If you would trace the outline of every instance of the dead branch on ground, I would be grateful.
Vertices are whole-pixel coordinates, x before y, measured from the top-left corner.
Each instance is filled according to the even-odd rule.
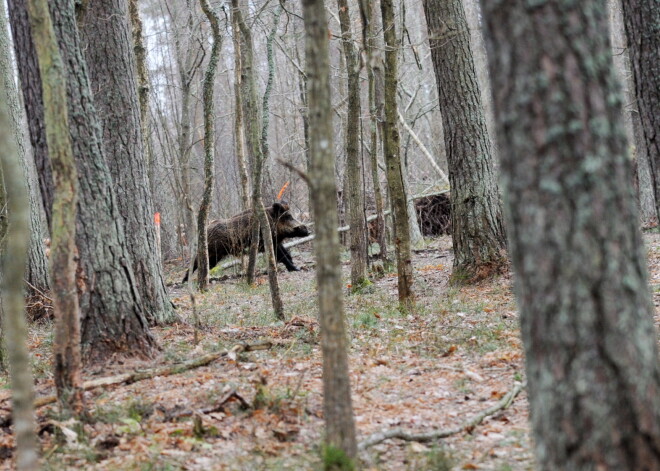
[[[511,390],[496,404],[478,414],[461,424],[455,427],[447,429],[433,430],[428,432],[416,433],[409,432],[399,428],[376,433],[372,434],[358,444],[358,450],[362,451],[372,446],[389,439],[399,439],[407,441],[426,442],[448,437],[466,431],[471,431],[471,429],[480,424],[485,418],[494,414],[498,411],[508,408],[515,398],[524,388],[526,384],[516,382]]]

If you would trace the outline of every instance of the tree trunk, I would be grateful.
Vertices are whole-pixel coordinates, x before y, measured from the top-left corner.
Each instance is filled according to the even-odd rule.
[[[387,248],[383,195],[381,189],[378,168],[378,132],[379,126],[376,86],[376,75],[380,61],[377,54],[380,44],[377,25],[378,15],[374,15],[374,9],[370,0],[361,0],[360,5],[363,28],[363,41],[367,58],[366,65],[368,77],[368,87],[370,122],[370,160],[371,174],[376,210],[376,235],[379,246],[379,252],[378,256],[382,261],[387,261]]]
[[[239,24],[236,11],[238,8],[238,0],[232,0],[232,28],[234,52],[234,69],[235,117],[235,142],[237,163],[240,177],[242,194],[243,209],[248,209],[250,206],[250,187],[245,148],[245,132],[243,103],[241,89],[242,91],[242,60],[241,37]]]
[[[483,1],[495,102],[510,239],[510,252],[516,276],[516,289],[526,361],[531,420],[540,470],[660,470],[660,365],[652,317],[654,309],[649,296],[644,247],[639,230],[622,123],[621,101],[613,72],[608,31],[608,10],[605,0],[585,0],[581,2],[553,2],[541,4]]]
[[[253,168],[253,175],[251,205],[253,213],[251,233],[251,243],[247,271],[247,282],[250,286],[254,283],[257,257],[259,244],[260,224],[259,208],[262,204],[261,197],[261,188],[263,163],[260,162],[261,146],[259,125],[256,82],[254,64],[254,50],[251,30],[245,23],[237,0],[233,0],[234,12],[241,32],[242,44],[241,50],[242,54],[242,74],[241,81],[242,87],[243,120],[246,127],[245,134],[247,142],[248,156]],[[260,228],[263,234],[267,233],[265,228]]]
[[[326,426],[325,443],[344,452],[349,459],[357,458],[355,430],[351,400],[344,316],[338,234],[336,230],[337,216],[335,170],[335,161],[333,149],[332,111],[330,98],[328,38],[328,29],[323,2],[319,0],[303,0],[303,9],[306,37],[306,66],[307,70],[310,129],[310,147],[311,157],[310,184],[312,188],[314,217],[316,224],[316,237],[315,250],[317,262],[317,278],[322,349],[323,353],[324,415]],[[333,464],[325,462],[326,467]]]
[[[161,262],[158,256],[153,218],[153,206],[147,179],[140,128],[139,104],[135,76],[136,68],[131,39],[127,0],[100,0],[81,12],[81,26],[85,44],[85,50],[94,96],[94,102],[102,122],[103,140],[106,156],[115,185],[118,190],[117,200],[126,231],[131,236],[127,240],[137,284],[145,309],[148,321],[152,324],[162,324],[174,320],[175,316],[164,285]]]
[[[60,404],[66,415],[71,414],[78,416],[83,413],[80,313],[76,291],[75,234],[78,191],[78,178],[69,133],[67,103],[66,73],[51,20],[47,2],[43,0],[29,0],[27,5],[32,35],[37,55],[42,83],[44,118],[47,142],[53,171],[54,195],[52,211],[51,271],[55,320],[53,348],[54,358],[54,379]]]
[[[255,188],[261,185],[261,178],[256,178],[261,175],[261,170],[268,159],[269,153],[268,133],[270,118],[270,109],[269,102],[273,84],[275,70],[272,44],[277,30],[283,9],[281,7],[276,10],[273,25],[266,44],[268,68],[268,77],[262,105],[262,129],[260,151],[255,167],[260,170],[255,172]],[[257,215],[263,235],[265,252],[267,256],[268,274],[272,305],[276,318],[281,320],[285,319],[283,303],[281,298],[277,270],[277,264],[273,242],[272,232],[266,211],[259,196]]]
[[[82,346],[84,358],[89,362],[106,360],[113,354],[131,352],[138,355],[149,354],[155,343],[147,330],[143,308],[136,286],[126,246],[124,231],[115,199],[113,185],[101,145],[97,114],[93,104],[75,19],[73,0],[53,0],[51,14],[59,38],[65,65],[67,69],[67,86],[69,115],[76,118],[69,121],[69,126],[80,186],[76,235],[79,260],[77,282],[82,320]],[[27,109],[33,113],[43,110],[43,106]],[[25,3],[19,2],[14,7],[25,8]],[[37,97],[37,103],[41,104],[41,97]]]
[[[400,138],[398,128],[398,109],[396,100],[398,83],[398,72],[397,57],[398,51],[394,21],[394,9],[392,0],[381,0],[381,10],[385,42],[386,46],[385,61],[384,105],[385,119],[383,126],[383,137],[385,159],[387,168],[387,177],[394,221],[394,242],[397,261],[399,302],[405,307],[411,307],[414,301],[414,296],[412,288],[413,282],[409,224],[402,163],[400,157]]]
[[[351,283],[354,288],[358,288],[367,281],[367,240],[362,181],[362,168],[360,156],[360,101],[359,66],[352,38],[350,17],[347,0],[337,0],[342,37],[343,49],[346,62],[346,69],[348,73],[348,105],[346,127],[346,156],[347,188],[345,188],[349,210],[351,269]]]
[[[52,215],[53,185],[52,170],[47,148],[42,97],[42,85],[28,18],[27,5],[24,0],[8,0],[9,18],[12,30],[16,60],[27,117],[30,139],[39,182],[40,192],[48,229],[52,226]]]
[[[213,41],[212,49],[204,79],[203,92],[204,116],[204,149],[205,153],[204,164],[204,190],[198,213],[197,227],[198,239],[197,255],[198,267],[198,286],[200,291],[206,291],[209,281],[209,266],[207,233],[206,229],[213,191],[214,172],[215,136],[214,92],[214,85],[219,53],[222,46],[222,37],[220,32],[219,17],[207,0],[200,0],[201,7],[211,26]]]
[[[20,160],[19,149],[15,142],[22,140],[20,135],[16,133],[21,131],[11,113],[8,105],[13,101],[15,106],[17,92],[11,79],[9,56],[9,41],[4,3],[0,3],[0,66],[3,84],[2,94],[9,94],[9,100],[0,99],[0,140],[3,144],[0,148],[0,165],[5,182],[3,193],[6,189],[10,222],[9,229],[2,253],[2,323],[9,364],[12,394],[12,412],[16,445],[16,468],[20,471],[39,470],[35,419],[33,404],[34,399],[33,380],[27,343],[27,329],[25,315],[25,304],[23,294],[23,278],[26,266],[28,244],[29,240],[30,211],[26,188],[22,182],[24,175],[20,168]]]
[[[452,278],[454,282],[474,282],[500,272],[507,263],[505,254],[506,238],[502,220],[501,203],[494,169],[494,165],[470,43],[470,34],[461,0],[424,0],[432,58],[436,77],[447,154],[451,194],[451,212],[454,259]]]
[[[28,295],[42,295],[50,289],[48,262],[45,251],[44,240],[48,234],[42,214],[42,204],[37,184],[34,163],[31,159],[31,155],[25,144],[23,123],[24,119],[24,112],[21,108],[18,92],[14,79],[14,72],[10,47],[10,40],[7,28],[6,12],[2,6],[0,13],[0,64],[0,89],[5,91],[13,137],[15,136],[22,176],[19,182],[25,182],[29,203],[29,241],[25,279],[28,285],[26,291]],[[5,201],[1,207],[6,208]],[[3,222],[7,221],[3,217]]]
[[[648,157],[654,184],[654,191],[656,215],[660,222],[660,76],[658,69],[660,62],[660,7],[656,0],[631,0],[622,2],[624,22],[633,74],[638,108]]]

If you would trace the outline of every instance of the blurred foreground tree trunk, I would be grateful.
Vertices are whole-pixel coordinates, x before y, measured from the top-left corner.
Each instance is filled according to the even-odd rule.
[[[424,5],[441,111],[449,171],[451,207],[451,226],[454,256],[452,279],[456,283],[477,281],[501,272],[507,263],[505,251],[506,243],[500,197],[494,168],[494,164],[470,42],[470,33],[461,0],[425,0]]]
[[[132,45],[127,0],[100,0],[87,5],[79,13],[79,22],[85,45],[86,60],[94,96],[94,103],[101,119],[106,157],[117,191],[117,199],[128,236],[127,240],[138,288],[145,307],[145,314],[150,324],[161,324],[173,321],[176,317],[164,284],[161,261],[158,254],[153,216],[153,205],[148,183],[142,141],[135,59]]]
[[[30,224],[30,212],[28,196],[23,180],[24,175],[21,169],[19,150],[16,142],[21,138],[15,133],[20,131],[9,112],[9,100],[5,99],[6,93],[16,95],[16,90],[10,91],[6,79],[11,77],[9,65],[5,60],[8,56],[8,33],[6,28],[4,3],[0,3],[0,59],[2,70],[3,87],[0,91],[0,143],[0,165],[5,183],[3,191],[7,194],[9,220],[7,236],[3,247],[1,263],[1,274],[2,325],[4,332],[4,343],[6,347],[10,373],[12,397],[12,413],[14,432],[16,443],[16,468],[20,471],[31,471],[39,469],[36,427],[33,403],[34,399],[34,391],[29,352],[27,346],[28,335],[26,322],[23,279],[26,266]]]
[[[660,6],[657,0],[622,0],[624,22],[633,74],[638,109],[641,122],[646,150],[650,164],[654,187],[656,215],[660,223]]]
[[[346,129],[346,160],[347,186],[346,190],[349,214],[351,266],[351,283],[354,288],[360,287],[367,279],[367,239],[363,191],[363,182],[360,146],[360,113],[361,109],[360,100],[360,67],[352,36],[350,14],[347,0],[338,0],[338,6],[343,48],[348,76],[348,97]]]
[[[409,307],[414,303],[412,261],[409,222],[407,207],[407,196],[405,191],[404,182],[403,168],[400,156],[400,138],[398,128],[398,108],[397,104],[398,72],[397,58],[398,52],[394,19],[394,8],[392,0],[381,0],[381,11],[386,48],[385,59],[384,105],[385,119],[383,126],[383,137],[384,151],[387,170],[387,177],[394,222],[394,242],[397,261],[398,283],[398,297],[402,306]]]
[[[639,229],[622,122],[621,102],[612,66],[606,0],[534,4],[521,1],[483,1],[493,88],[510,242],[525,351],[530,410],[537,460],[541,470],[660,470],[660,367],[643,243]]]
[[[326,424],[325,442],[327,446],[340,450],[350,459],[357,459],[357,449],[350,389],[339,251],[339,237],[336,229],[337,219],[335,164],[333,149],[332,111],[330,98],[328,36],[328,30],[323,0],[303,0],[303,9],[306,37],[306,65],[308,92],[311,165],[310,172],[310,185],[312,190],[314,219],[316,223],[316,241],[314,245],[317,262],[317,278],[323,366],[324,417]],[[326,468],[332,469],[332,463],[325,462]]]
[[[53,348],[54,378],[59,402],[65,416],[71,414],[79,416],[83,413],[81,339],[79,303],[76,293],[76,254],[75,235],[78,192],[78,180],[68,123],[66,74],[46,0],[28,0],[28,14],[42,82],[44,118],[47,142],[52,166],[54,186],[52,212],[51,273],[55,322]]]

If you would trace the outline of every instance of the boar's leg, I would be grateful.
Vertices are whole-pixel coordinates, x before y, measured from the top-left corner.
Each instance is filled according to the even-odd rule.
[[[292,257],[289,251],[281,244],[277,244],[276,251],[277,261],[283,263],[286,267],[288,271],[301,271],[293,262]]]
[[[186,270],[186,272],[182,282],[183,283],[187,282],[189,277],[189,270]],[[192,272],[194,273],[194,272],[197,268],[197,259],[195,259]]]

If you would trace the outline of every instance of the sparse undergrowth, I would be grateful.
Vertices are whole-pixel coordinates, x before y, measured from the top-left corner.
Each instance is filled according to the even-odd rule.
[[[178,324],[153,330],[163,350],[155,361],[126,361],[87,371],[89,379],[179,361],[266,337],[277,342],[271,350],[249,352],[176,375],[90,391],[85,395],[91,418],[82,426],[60,422],[51,407],[39,409],[45,469],[162,470],[322,470],[328,463],[322,447],[321,364],[318,323],[315,317],[315,282],[311,253],[295,254],[304,270],[299,273],[282,272],[280,281],[288,321],[276,321],[269,304],[268,285],[264,275],[252,287],[234,277],[213,285],[206,294],[197,294],[197,307],[201,324],[199,345],[194,345],[192,324]],[[452,263],[449,237],[435,240],[414,256],[417,304],[409,313],[397,308],[396,275],[385,271],[357,290],[348,285],[349,265],[344,264],[346,306],[354,406],[359,437],[396,427],[418,432],[452,427],[497,402],[510,389],[512,382],[524,378],[522,351],[509,275],[468,287],[455,288],[448,285]],[[433,444],[408,443],[392,439],[374,446],[361,455],[361,470],[435,470],[458,469],[521,470],[534,469],[524,393],[506,410],[491,417],[468,433],[455,435]],[[52,342],[49,323],[32,324],[30,342],[39,394],[51,394],[50,349]],[[660,234],[646,234],[652,286],[660,286]],[[175,284],[170,291],[182,319],[190,321],[190,301],[185,288]],[[13,441],[6,427],[0,434],[0,456],[10,457]],[[11,469],[12,459],[4,460],[0,469]],[[170,279],[178,279],[181,269],[169,273]],[[0,387],[7,388],[6,377],[0,375]]]

